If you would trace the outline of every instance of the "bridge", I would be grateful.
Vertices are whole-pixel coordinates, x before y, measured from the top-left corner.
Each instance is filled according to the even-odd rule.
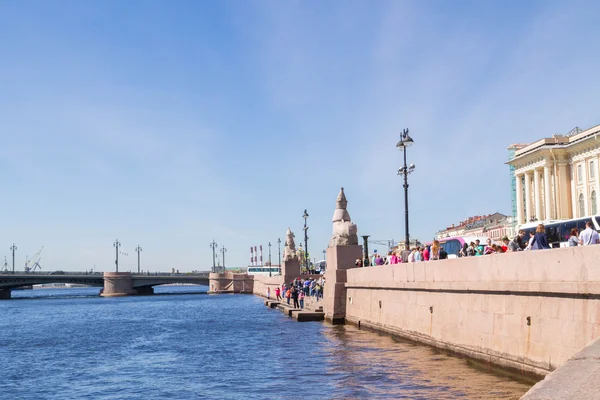
[[[94,273],[86,272],[70,272],[56,271],[54,272],[0,273],[0,299],[10,299],[12,290],[21,287],[25,287],[38,284],[61,283],[81,284],[90,286],[103,287],[101,295],[105,297],[136,295],[149,295],[154,293],[153,286],[178,283],[183,284],[190,284],[209,285],[209,272],[189,273],[179,274],[156,272],[150,272],[142,274],[123,272],[98,272]]]

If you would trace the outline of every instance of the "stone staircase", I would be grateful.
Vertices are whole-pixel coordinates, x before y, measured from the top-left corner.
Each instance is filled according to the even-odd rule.
[[[309,310],[307,307],[306,298],[305,301],[305,309],[297,309],[292,306],[287,304],[287,301],[280,302],[272,300],[265,300],[264,305],[271,308],[276,308],[284,313],[288,316],[295,319],[299,322],[314,321],[320,321],[324,320],[324,315],[321,305],[317,305],[315,300],[315,306]]]

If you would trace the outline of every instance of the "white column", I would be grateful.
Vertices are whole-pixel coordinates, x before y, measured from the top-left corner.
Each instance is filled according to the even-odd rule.
[[[599,173],[600,161],[600,156],[596,156],[594,159],[595,169],[595,178],[596,210],[597,214],[599,210],[598,204],[600,193],[600,177]]]
[[[522,174],[518,174],[516,177],[516,202],[517,218],[516,225],[519,226],[524,223],[523,212],[523,193]]]
[[[542,210],[541,191],[541,170],[537,168],[534,172],[534,191],[535,213],[535,217],[539,220],[543,220]]]
[[[570,166],[571,172],[571,198],[572,214],[572,218],[576,218],[579,217],[578,211],[578,202],[577,187],[578,175],[577,166],[571,162]]]
[[[529,172],[525,172],[525,194],[526,222],[530,221],[532,217],[531,196],[531,175]]]
[[[567,168],[568,162],[560,161],[556,164],[558,164],[558,174],[557,179],[558,185],[559,211],[559,215],[557,215],[557,219],[568,219],[572,218],[572,214],[569,213],[569,187],[573,182],[569,182],[570,178],[569,173]]]
[[[552,220],[553,204],[552,194],[551,187],[551,168],[548,164],[544,168],[544,196],[545,220]]]
[[[583,190],[584,200],[585,216],[590,215],[590,208],[588,207],[589,203],[589,193],[590,195],[589,187],[588,174],[587,170],[588,166],[588,160],[584,160],[583,163],[582,167],[583,177]]]

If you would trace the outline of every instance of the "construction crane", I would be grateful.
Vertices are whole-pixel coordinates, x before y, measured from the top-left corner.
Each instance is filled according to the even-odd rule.
[[[39,262],[41,259],[41,253],[44,247],[43,245],[41,248],[35,255],[32,259],[26,261],[25,268],[25,272],[28,272],[36,270],[34,269],[40,269],[41,271],[41,264],[40,266]]]

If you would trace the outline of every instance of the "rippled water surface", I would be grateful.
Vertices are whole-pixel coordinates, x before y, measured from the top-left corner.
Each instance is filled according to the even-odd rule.
[[[466,360],[445,355],[428,348],[350,326],[332,326],[321,323],[299,323],[263,306],[260,298],[247,295],[224,295],[188,294],[184,292],[207,290],[201,287],[161,287],[156,292],[173,292],[179,295],[109,298],[98,298],[98,288],[13,291],[14,300],[0,301],[0,399],[271,399],[322,398],[367,399],[371,398],[444,399],[517,399],[527,391],[530,385],[472,368]]]

